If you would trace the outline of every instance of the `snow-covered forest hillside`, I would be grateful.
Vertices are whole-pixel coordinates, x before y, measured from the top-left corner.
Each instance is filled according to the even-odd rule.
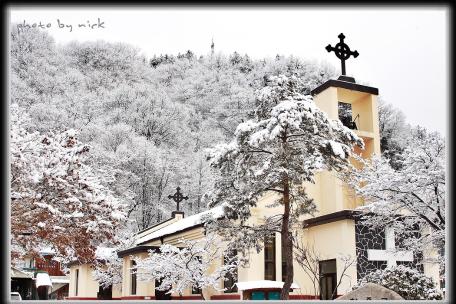
[[[253,59],[246,54],[224,54],[211,51],[209,43],[207,54],[195,54],[185,49],[181,54],[162,54],[149,58],[130,45],[100,41],[94,42],[74,42],[64,45],[57,45],[48,33],[35,29],[17,31],[12,25],[11,42],[11,101],[30,117],[25,126],[28,132],[48,133],[76,129],[79,142],[91,147],[86,163],[101,176],[110,177],[101,180],[127,207],[128,217],[133,220],[132,230],[141,230],[167,218],[177,206],[168,197],[179,185],[189,198],[181,207],[188,215],[203,211],[207,204],[201,199],[211,186],[213,178],[208,166],[205,149],[221,142],[229,141],[239,123],[247,119],[249,111],[253,109],[255,91],[265,85],[267,75],[296,75],[304,81],[307,92],[331,78],[338,77],[334,67],[293,57],[276,56],[275,58]],[[406,122],[404,114],[380,99],[379,111],[382,151],[395,167],[410,138],[410,127]]]
[[[205,149],[217,143],[228,141],[239,123],[248,118],[248,112],[253,108],[254,92],[264,86],[266,75],[296,75],[302,79],[308,91],[337,75],[333,67],[293,57],[279,56],[257,60],[237,53],[227,54],[212,52],[208,45],[208,54],[195,54],[184,49],[182,54],[158,55],[152,58],[143,57],[140,50],[121,43],[95,42],[75,42],[58,46],[47,32],[32,29],[18,32],[13,25],[11,36],[11,103],[16,105],[30,117],[24,126],[28,132],[38,132],[44,134],[72,129],[77,130],[77,140],[91,148],[84,163],[102,177],[101,182],[123,203],[127,205],[126,211],[130,219],[134,220],[131,229],[135,231],[143,229],[167,218],[176,207],[174,202],[168,198],[178,185],[189,199],[181,204],[187,216],[206,209],[206,203],[202,201],[202,196],[211,186],[212,177],[205,156]]]

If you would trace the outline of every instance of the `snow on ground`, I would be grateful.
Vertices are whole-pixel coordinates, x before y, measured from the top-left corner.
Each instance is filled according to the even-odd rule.
[[[223,216],[223,206],[218,206],[209,210],[187,217],[179,221],[173,223],[149,234],[142,237],[136,240],[136,244],[138,244],[158,238],[162,236],[174,233],[185,229],[202,223],[204,217],[212,215],[215,218],[219,218]]]
[[[272,288],[276,288],[281,289],[283,286],[284,282],[279,281],[263,280],[258,280],[260,281],[255,281],[239,282],[235,283],[237,286],[239,290],[247,290],[265,288],[271,289]],[[301,288],[295,283],[292,283],[291,288],[292,289],[297,289]]]

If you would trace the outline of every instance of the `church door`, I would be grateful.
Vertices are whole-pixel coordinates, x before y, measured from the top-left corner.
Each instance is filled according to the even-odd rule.
[[[337,278],[336,263],[336,259],[333,260],[321,261],[319,265],[320,267],[320,300],[332,300],[336,298],[337,294]]]
[[[99,289],[98,293],[97,298],[103,300],[112,300],[112,285],[106,288],[103,288],[101,285],[99,288]]]
[[[162,291],[157,289],[157,287],[159,287],[161,283],[161,281],[157,280],[155,280],[155,299],[158,300],[171,300],[171,294],[168,294],[169,289],[167,290]]]
[[[48,286],[39,286],[37,289],[38,299],[41,300],[45,300],[49,299],[48,294],[48,290],[49,290]]]

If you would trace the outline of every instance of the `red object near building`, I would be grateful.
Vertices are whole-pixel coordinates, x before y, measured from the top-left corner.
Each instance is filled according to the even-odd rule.
[[[52,261],[52,256],[48,255],[47,255],[42,258],[37,257],[36,259],[35,257],[35,264],[36,270],[46,271],[50,276],[65,276],[65,275],[61,269],[61,267],[60,262],[53,260]]]

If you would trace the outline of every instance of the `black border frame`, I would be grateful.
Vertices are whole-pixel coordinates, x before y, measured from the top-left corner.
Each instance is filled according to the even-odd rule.
[[[4,173],[2,186],[4,187],[2,192],[3,222],[3,263],[5,267],[3,273],[3,285],[0,289],[4,303],[10,303],[9,293],[10,287],[10,279],[9,274],[10,262],[9,249],[9,239],[10,233],[9,222],[10,218],[9,205],[10,198],[9,193],[9,117],[8,113],[9,95],[9,10],[11,6],[46,7],[61,7],[78,6],[97,7],[104,6],[112,8],[137,6],[178,8],[197,8],[206,7],[227,9],[237,7],[248,9],[257,8],[272,8],[277,9],[295,7],[303,7],[336,8],[340,9],[361,7],[374,8],[408,8],[429,8],[442,7],[447,9],[448,42],[448,62],[451,66],[448,70],[448,78],[447,127],[447,133],[445,134],[447,154],[447,170],[446,174],[447,200],[446,216],[448,220],[446,234],[447,238],[446,247],[447,264],[446,283],[446,299],[438,302],[449,302],[453,299],[451,287],[452,277],[451,259],[453,251],[449,236],[452,231],[451,215],[453,210],[451,205],[452,191],[450,185],[452,181],[452,160],[453,142],[450,135],[453,128],[453,122],[450,115],[453,109],[453,88],[450,84],[453,79],[453,41],[452,37],[453,21],[453,2],[449,0],[419,1],[412,3],[405,1],[379,1],[364,3],[349,1],[333,1],[322,2],[310,1],[306,3],[295,3],[288,1],[282,1],[278,4],[256,4],[252,2],[233,1],[229,2],[206,3],[197,1],[192,4],[176,1],[169,3],[159,1],[155,3],[149,3],[133,1],[123,5],[104,4],[99,2],[71,2],[64,5],[60,2],[49,2],[38,5],[28,1],[8,1],[2,2],[3,38],[3,59],[3,101],[1,105],[3,114],[2,129],[3,155],[0,169]],[[112,303],[112,301],[97,301],[93,303]],[[406,301],[413,302],[427,303],[427,301]],[[302,302],[292,300],[288,303]],[[154,301],[158,303],[168,303],[160,301]],[[65,301],[66,304],[73,301]],[[25,302],[36,302],[34,301],[22,301]],[[236,301],[242,303],[246,301]]]

